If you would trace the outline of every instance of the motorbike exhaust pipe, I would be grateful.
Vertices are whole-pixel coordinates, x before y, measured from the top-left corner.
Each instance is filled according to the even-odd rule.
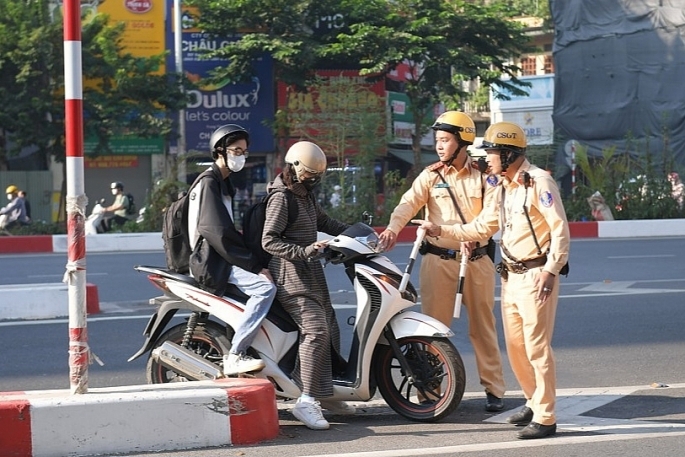
[[[156,348],[152,352],[152,359],[164,366],[172,370],[182,376],[194,381],[207,380],[213,380],[224,376],[220,367],[208,361],[197,354],[179,345],[169,341],[165,341],[162,345]]]

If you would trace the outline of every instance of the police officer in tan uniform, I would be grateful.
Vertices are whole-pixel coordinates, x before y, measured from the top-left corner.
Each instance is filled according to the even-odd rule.
[[[559,291],[559,274],[568,274],[567,264],[570,240],[569,227],[556,182],[547,172],[531,164],[525,157],[527,143],[524,132],[516,124],[501,122],[488,127],[481,148],[486,149],[488,163],[493,174],[504,176],[495,201],[470,224],[438,225],[432,222],[415,220],[427,230],[427,235],[442,240],[462,241],[480,239],[501,230],[500,246],[503,261],[497,266],[502,278],[502,312],[507,350],[511,365],[526,398],[526,406],[508,418],[509,423],[526,427],[517,434],[520,439],[542,438],[556,433],[555,401],[556,385],[555,360],[551,345]]]
[[[435,147],[440,161],[427,167],[420,173],[393,212],[386,230],[379,235],[387,250],[395,246],[398,232],[424,207],[427,219],[438,225],[447,225],[470,222],[480,213],[486,203],[496,197],[497,178],[489,179],[475,167],[467,153],[467,147],[475,140],[475,126],[471,118],[462,112],[448,111],[439,116],[432,127],[435,132]],[[474,350],[480,380],[486,391],[486,411],[502,411],[505,387],[494,313],[495,270],[493,262],[487,254],[488,236],[474,238],[472,259],[468,263],[464,284],[463,301],[468,314],[469,334]],[[461,262],[460,242],[444,238],[430,240],[423,245],[420,251],[423,255],[420,271],[420,285],[423,312],[450,326],[454,311]]]

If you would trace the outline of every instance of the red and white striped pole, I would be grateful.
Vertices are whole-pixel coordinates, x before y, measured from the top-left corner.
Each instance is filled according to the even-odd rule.
[[[67,191],[66,200],[68,243],[68,259],[64,280],[68,284],[70,389],[72,394],[88,393],[88,367],[90,352],[88,345],[86,318],[86,285],[85,230],[84,225],[87,200],[84,189],[82,74],[81,21],[80,0],[64,0],[63,7],[64,29],[64,75],[65,99],[66,174]]]

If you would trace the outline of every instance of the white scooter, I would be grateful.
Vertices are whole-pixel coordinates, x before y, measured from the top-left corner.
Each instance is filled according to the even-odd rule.
[[[105,199],[103,198],[98,200],[91,211],[91,213],[84,222],[85,234],[87,235],[91,235],[100,233],[104,233],[104,228],[103,223],[105,211],[104,208]]]
[[[349,356],[334,368],[334,400],[353,401],[369,401],[377,388],[389,406],[402,416],[414,421],[431,422],[443,419],[459,405],[465,389],[465,374],[462,359],[449,338],[454,335],[449,328],[435,319],[409,309],[416,304],[417,292],[408,280],[425,231],[420,229],[406,270],[403,274],[381,251],[377,234],[370,226],[358,222],[329,242],[322,255],[327,262],[344,265],[346,274],[353,283],[357,301],[356,317],[348,319],[354,330]],[[229,351],[235,325],[241,321],[246,296],[236,291],[219,297],[202,290],[193,278],[153,267],[137,266],[136,270],[146,273],[153,284],[164,291],[165,295],[149,300],[159,307],[148,323],[144,333],[146,340],[140,350],[128,360],[132,361],[150,351],[147,366],[147,378],[150,384],[222,378],[222,356]],[[298,351],[298,329],[287,312],[275,301],[248,353],[263,360],[267,367],[253,375],[272,381],[278,398],[293,399],[302,393],[290,376]],[[163,331],[178,310],[191,311],[187,321]]]

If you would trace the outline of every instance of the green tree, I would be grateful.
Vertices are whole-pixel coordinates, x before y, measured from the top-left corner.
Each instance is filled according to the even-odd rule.
[[[350,59],[360,63],[364,75],[383,76],[404,62],[408,63],[410,76],[405,85],[415,125],[413,139],[414,164],[409,177],[415,176],[421,168],[421,138],[428,130],[435,106],[442,102],[460,101],[466,94],[464,83],[475,80],[486,86],[492,86],[496,96],[507,99],[508,94],[524,95],[526,84],[517,79],[518,67],[511,63],[515,57],[528,50],[528,40],[519,24],[507,19],[509,13],[505,5],[497,3],[486,5],[462,1],[428,0],[364,0],[355,3],[349,17],[350,31],[339,34],[336,41],[327,45],[324,55]]]
[[[0,92],[0,136],[10,137],[14,146],[9,155],[25,147],[37,147],[46,164],[51,156],[62,162],[65,157],[63,26],[59,7],[51,10],[49,0],[4,0],[0,5],[0,63],[2,88]],[[125,52],[121,40],[124,24],[110,25],[107,16],[98,13],[82,23],[82,49],[84,128],[85,135],[97,138],[99,142],[96,153],[109,153],[108,140],[115,135],[135,135],[145,137],[168,135],[171,131],[172,119],[165,115],[186,105],[178,75],[161,73],[164,55],[147,58],[135,57]]]

